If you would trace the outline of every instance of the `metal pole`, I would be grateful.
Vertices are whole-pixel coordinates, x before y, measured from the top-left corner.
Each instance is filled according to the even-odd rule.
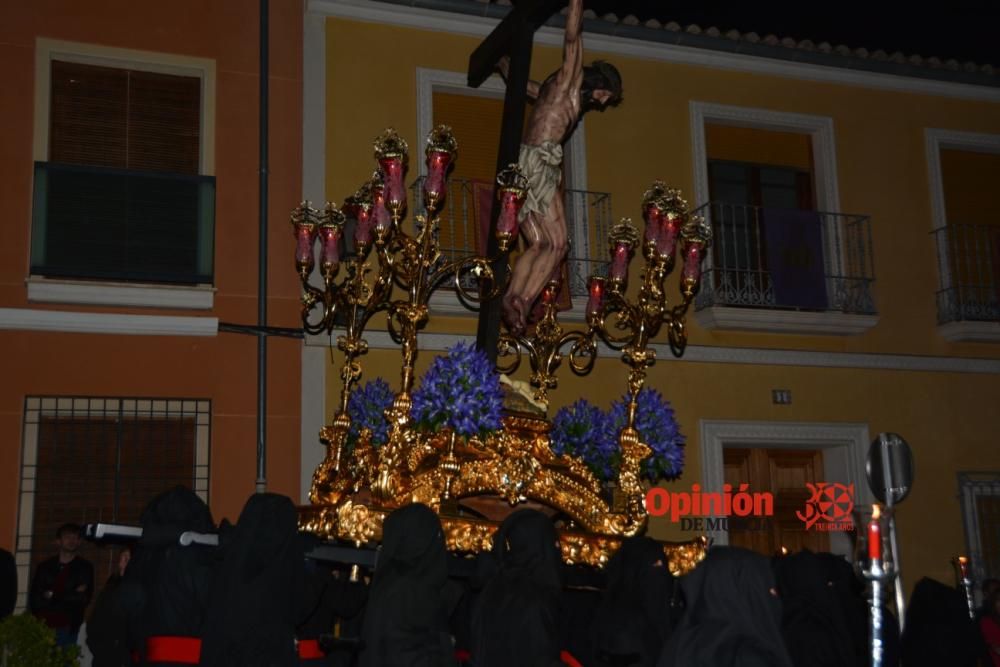
[[[268,96],[269,20],[269,0],[260,0],[259,35],[259,156],[260,160],[259,173],[258,285],[258,327],[267,327],[267,270],[268,248]],[[267,335],[258,332],[257,341],[257,464],[256,493],[263,493],[266,489],[266,441]]]
[[[882,463],[883,481],[883,488],[885,489],[886,505],[889,512],[889,535],[893,558],[894,578],[894,588],[896,607],[900,632],[903,631],[905,620],[905,604],[904,593],[902,589],[901,570],[901,561],[899,552],[893,508],[894,504],[893,490],[895,486],[891,467],[889,450],[890,442],[887,434],[883,432],[880,436],[880,451]]]

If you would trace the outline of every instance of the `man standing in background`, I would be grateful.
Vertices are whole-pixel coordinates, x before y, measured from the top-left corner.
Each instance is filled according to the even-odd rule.
[[[79,525],[69,523],[61,526],[57,531],[58,554],[44,561],[38,566],[31,585],[29,597],[29,610],[56,632],[56,645],[63,646],[74,645],[94,588],[94,570],[91,563],[76,554],[81,543],[82,531]]]

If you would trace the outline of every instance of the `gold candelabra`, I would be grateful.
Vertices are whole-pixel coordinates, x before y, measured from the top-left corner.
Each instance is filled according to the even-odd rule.
[[[508,375],[515,373],[520,366],[522,349],[527,352],[532,372],[530,378],[531,385],[535,387],[534,400],[543,404],[548,404],[548,390],[557,387],[556,373],[563,360],[562,348],[570,344],[568,360],[571,370],[578,375],[585,375],[593,368],[597,355],[596,345],[593,337],[586,332],[577,330],[565,331],[558,321],[557,296],[561,287],[560,280],[551,280],[544,288],[541,296],[543,313],[541,319],[537,322],[531,335],[515,335],[507,331],[502,332],[499,339],[498,359],[513,357],[508,363],[498,363],[498,370]]]
[[[321,213],[303,202],[291,215],[297,241],[296,268],[303,285],[302,314],[304,331],[315,334],[343,328],[336,347],[344,353],[341,400],[332,424],[320,431],[328,453],[314,474],[310,498],[313,506],[301,514],[301,526],[319,535],[361,543],[379,537],[382,519],[393,507],[419,501],[440,511],[444,502],[475,498],[508,506],[530,500],[546,505],[571,522],[560,538],[566,561],[599,565],[605,562],[623,537],[642,531],[647,519],[639,477],[641,461],[650,450],[640,443],[630,418],[631,441],[624,435],[618,483],[628,500],[624,511],[616,511],[603,500],[600,482],[580,459],[551,452],[546,420],[515,414],[504,415],[502,428],[483,437],[459,438],[446,427],[430,433],[417,429],[410,416],[418,335],[429,319],[428,302],[433,291],[449,282],[467,303],[496,297],[504,286],[496,283],[490,258],[475,255],[446,262],[437,243],[438,216],[446,196],[447,172],[458,151],[450,130],[442,125],[428,135],[425,152],[427,172],[422,191],[424,214],[414,216],[415,233],[402,230],[407,208],[408,144],[391,128],[375,139],[376,174],[339,207],[328,203]],[[402,350],[401,387],[385,413],[388,429],[386,442],[377,447],[369,430],[363,429],[348,449],[350,395],[362,372],[358,358],[368,350],[363,334],[374,313],[386,312],[388,331]],[[543,314],[532,338],[514,342],[528,349],[540,397],[555,384],[555,372],[562,360],[561,349],[570,344],[570,365],[578,372],[587,372],[596,358],[596,319],[587,331],[564,332],[556,319],[555,296],[558,284],[547,286]],[[496,195],[499,208],[496,232],[501,248],[508,249],[517,235],[517,218],[527,193],[527,182],[514,164],[498,174]],[[497,522],[452,515],[441,516],[449,549],[476,552],[488,547]],[[667,547],[667,559],[673,572],[687,571],[704,553],[704,539]],[[613,290],[599,318],[624,310],[625,298]],[[341,241],[349,224],[353,224],[354,256],[342,257]],[[647,338],[641,335],[627,347],[632,360],[641,359]],[[319,243],[321,287],[311,283]],[[619,317],[621,328],[640,319],[632,314]],[[462,277],[474,276],[475,288],[468,288]],[[337,280],[341,262],[346,266],[344,278]],[[643,304],[654,298],[643,291]]]

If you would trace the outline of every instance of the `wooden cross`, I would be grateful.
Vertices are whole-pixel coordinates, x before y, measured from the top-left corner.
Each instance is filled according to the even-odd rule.
[[[496,170],[497,174],[509,164],[518,162],[523,129],[534,33],[553,15],[559,12],[567,0],[520,0],[516,7],[503,19],[469,57],[468,87],[477,88],[493,73],[498,62],[506,55],[510,57]],[[496,363],[501,317],[501,298],[482,304],[478,321],[477,346],[486,353],[492,364]],[[501,285],[507,282],[507,253],[500,254],[494,231],[497,222],[499,207],[494,196],[487,245],[487,256],[496,258],[493,267],[496,281]]]

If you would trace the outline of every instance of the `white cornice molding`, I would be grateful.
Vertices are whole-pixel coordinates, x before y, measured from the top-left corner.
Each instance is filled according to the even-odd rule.
[[[798,62],[670,44],[611,35],[588,33],[585,40],[587,50],[676,64],[680,64],[877,89],[886,91],[923,94],[1000,103],[1000,88],[904,76]],[[497,24],[499,19],[368,0],[308,0],[307,13],[340,18],[484,38]],[[542,27],[535,35],[536,45],[562,46],[563,33],[561,29]]]
[[[808,312],[712,306],[695,312],[694,317],[700,326],[708,330],[728,330],[757,331],[771,333],[817,335],[859,335],[874,327],[879,321],[878,315],[867,315],[832,312]]]
[[[922,372],[949,372],[979,374],[1000,374],[1000,359],[914,355],[831,352],[800,350],[689,345],[681,359],[674,358],[666,345],[653,343],[652,348],[663,363],[680,362],[739,364],[748,365],[842,368]],[[460,342],[473,343],[476,336],[469,334],[421,333],[418,340],[419,350],[443,351]],[[364,336],[371,349],[395,349],[399,347],[385,331],[371,331]],[[324,335],[306,337],[305,344],[311,346],[330,346],[330,338]],[[598,355],[604,357],[615,357],[621,355],[602,343],[598,347]],[[338,334],[335,330],[333,337],[334,343]]]
[[[209,310],[213,308],[215,288],[208,286],[176,286],[57,280],[38,277],[31,277],[26,280],[28,302],[137,307]]]
[[[0,308],[0,330],[15,330],[126,335],[207,336],[215,336],[218,332],[218,319],[213,317],[194,317],[82,312],[10,308]]]
[[[940,336],[950,342],[982,342],[993,343],[1000,342],[1000,322],[959,321],[939,325],[937,329]]]

